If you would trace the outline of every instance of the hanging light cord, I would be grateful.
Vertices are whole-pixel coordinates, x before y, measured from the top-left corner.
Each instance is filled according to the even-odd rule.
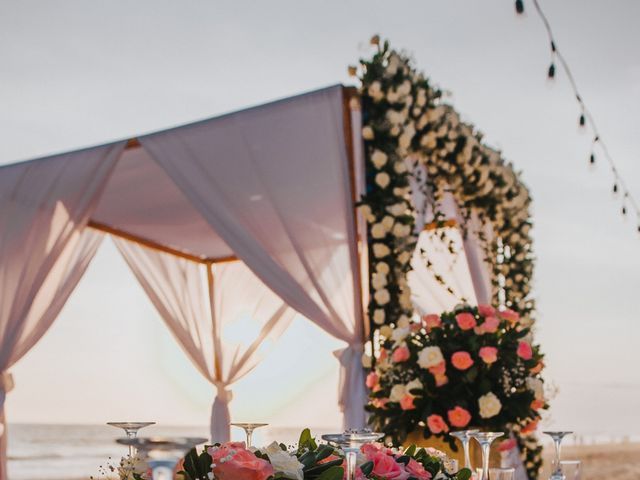
[[[565,57],[559,49],[548,18],[542,9],[538,0],[532,0],[534,6],[546,29],[551,48],[551,63],[548,70],[548,78],[555,78],[555,63],[558,62],[568,79],[581,111],[579,122],[580,127],[589,126],[593,134],[592,150],[589,159],[590,164],[595,164],[596,158],[594,150],[597,146],[608,163],[614,178],[613,193],[617,194],[620,190],[622,194],[622,214],[626,216],[629,207],[633,210],[638,221],[637,229],[640,233],[640,209],[636,200],[630,191],[611,155],[607,145],[602,139],[591,111],[586,105],[583,98],[578,89],[575,78]],[[517,14],[522,14],[524,10],[524,0],[516,0],[515,5]]]

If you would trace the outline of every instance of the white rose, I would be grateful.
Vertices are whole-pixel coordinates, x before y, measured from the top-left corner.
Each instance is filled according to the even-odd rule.
[[[398,93],[402,96],[407,96],[411,91],[411,83],[409,80],[405,80],[397,89]]]
[[[394,170],[396,173],[401,174],[407,171],[407,169],[406,165],[404,161],[398,161],[394,163]]]
[[[384,262],[378,262],[376,265],[376,272],[386,275],[388,275],[390,271],[390,268],[388,264]]]
[[[299,462],[296,456],[288,452],[281,449],[278,443],[274,441],[274,442],[264,449],[262,451],[267,454],[268,458],[276,473],[280,473],[287,478],[294,480],[304,480],[304,475],[303,471],[304,465],[300,462]]]
[[[362,135],[363,139],[367,140],[371,140],[374,139],[374,130],[369,126],[365,126],[362,130]]]
[[[501,403],[497,396],[493,393],[489,392],[478,399],[480,417],[485,418],[491,418],[499,414],[501,410]]]
[[[386,338],[390,338],[393,332],[391,327],[388,325],[384,325],[379,329],[380,335],[381,335]]]
[[[393,126],[398,126],[403,124],[405,120],[405,118],[401,111],[398,111],[393,109],[389,109],[386,113],[386,118],[389,123]]]
[[[401,264],[405,264],[410,261],[411,257],[411,253],[404,251],[398,256],[398,260]]]
[[[442,352],[440,348],[436,346],[429,346],[431,347],[426,347],[419,352],[418,357],[418,364],[421,368],[426,369],[433,367],[440,364],[444,359]]]
[[[390,295],[388,290],[384,288],[382,289],[377,290],[374,294],[374,298],[377,304],[383,306],[387,304],[390,300]]]
[[[372,274],[372,285],[375,290],[379,290],[387,285],[387,281],[386,274],[376,272]]]
[[[427,101],[426,90],[422,88],[421,87],[418,91],[416,100],[416,104],[421,107],[425,106]]]
[[[381,222],[387,231],[389,231],[392,229],[394,222],[394,218],[388,215],[386,215],[382,220]]]
[[[425,147],[429,149],[434,149],[437,145],[437,139],[435,134],[433,131],[429,131],[427,134],[423,135],[423,136],[420,141],[420,144],[424,147]]]
[[[394,342],[397,346],[398,345],[403,342],[410,332],[410,329],[406,327],[404,328],[400,327],[396,327],[393,331],[391,338]]]
[[[399,126],[395,125],[389,130],[390,135],[394,136],[394,137],[399,135],[400,134],[400,130]]]
[[[411,291],[407,289],[401,293],[399,298],[399,302],[402,308],[406,310],[410,310],[413,308],[413,304],[411,298]]]
[[[392,89],[388,91],[387,95],[387,99],[389,103],[396,103],[398,102],[400,98],[400,94],[396,90]]]
[[[392,402],[399,402],[407,395],[406,386],[402,384],[397,384],[392,387],[392,388],[390,392],[389,399]]]
[[[376,309],[374,310],[373,319],[375,324],[381,325],[384,323],[385,319],[385,313],[384,309]]]
[[[372,357],[365,353],[366,354],[363,354],[361,358],[362,366],[366,369],[370,369],[372,366]]]
[[[390,55],[387,67],[385,71],[385,74],[389,76],[393,76],[395,75],[402,64],[402,60],[401,59],[396,53]]]
[[[372,153],[371,160],[377,170],[381,168],[386,164],[388,159],[387,155],[383,152],[377,149]]]
[[[527,380],[527,385],[530,390],[534,393],[535,398],[538,400],[544,400],[544,386],[543,382],[539,379],[534,377],[528,377]]]
[[[375,223],[371,228],[371,236],[375,239],[380,239],[385,237],[387,233],[387,230],[382,223]]]
[[[368,223],[372,223],[375,219],[375,218],[372,213],[372,211],[369,205],[360,205],[360,210],[363,216]]]
[[[397,203],[389,207],[387,207],[387,211],[392,215],[395,217],[402,215],[406,212],[406,205],[403,203]]]
[[[368,95],[373,98],[373,100],[377,102],[381,100],[384,96],[383,91],[382,93],[381,85],[379,81],[375,81],[369,86],[368,91]]]
[[[397,322],[397,326],[401,328],[408,328],[409,326],[409,318],[405,315],[401,315]]]
[[[377,258],[382,258],[390,254],[391,252],[389,248],[384,244],[380,243],[375,243],[373,244],[373,248],[374,256]]]
[[[388,174],[384,172],[381,172],[376,175],[375,180],[375,181],[380,187],[385,188],[389,185],[390,181],[390,178]]]
[[[421,383],[419,379],[415,379],[407,383],[405,387],[407,392],[410,393],[412,389],[413,390],[421,390],[424,388],[422,383]]]
[[[402,238],[406,237],[410,234],[411,228],[409,225],[406,225],[398,223],[393,227],[393,235],[398,238]],[[404,252],[402,253],[406,253],[408,252]]]

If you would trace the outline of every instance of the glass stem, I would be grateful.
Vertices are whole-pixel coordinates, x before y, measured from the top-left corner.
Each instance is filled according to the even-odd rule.
[[[249,449],[252,445],[252,437],[253,429],[251,428],[247,428],[245,429],[246,433],[246,437],[247,449]]]
[[[355,480],[356,476],[356,465],[357,459],[355,451],[349,451],[346,453],[346,457],[347,471],[346,480]]]
[[[135,455],[136,453],[136,450],[134,446],[129,444],[128,448],[129,452],[129,456],[132,460]],[[128,430],[126,430],[127,437],[131,439],[135,438],[136,436],[136,432]]]
[[[152,476],[153,480],[173,480],[173,470],[168,467],[164,466],[156,466],[152,471]]]
[[[483,442],[481,445],[482,449],[482,460],[483,464],[482,475],[482,480],[489,480],[489,470],[490,448],[491,443],[487,442]]]
[[[464,454],[465,468],[472,470],[471,469],[470,453],[469,448],[469,439],[463,439],[462,441]]]
[[[555,472],[557,473],[561,473],[560,461],[561,451],[561,438],[556,437],[555,439],[554,437],[555,455]]]

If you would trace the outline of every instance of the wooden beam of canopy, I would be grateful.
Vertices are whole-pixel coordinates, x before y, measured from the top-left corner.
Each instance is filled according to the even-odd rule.
[[[224,263],[240,260],[235,256],[229,256],[217,258],[213,258],[195,255],[166,246],[152,240],[144,238],[102,223],[90,220],[87,225],[88,227],[116,237],[121,238],[154,250],[169,254],[198,263],[205,264]]]

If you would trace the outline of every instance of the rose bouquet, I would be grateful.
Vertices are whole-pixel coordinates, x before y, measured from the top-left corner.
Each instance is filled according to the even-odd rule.
[[[449,442],[452,449],[456,448],[452,438],[446,434],[451,430],[473,427],[493,431],[511,430],[525,436],[535,430],[542,409],[547,408],[540,371],[544,368],[543,358],[537,345],[532,344],[530,328],[521,323],[517,313],[511,309],[498,310],[486,304],[476,307],[462,306],[451,312],[422,317],[420,322],[401,322],[394,328],[384,325],[380,330],[383,342],[373,370],[367,377],[367,385],[371,390],[368,410],[371,414],[370,423],[377,429],[387,434],[394,443],[402,443],[410,432],[423,429],[424,437],[438,436]]]
[[[194,449],[185,457],[180,474],[186,480],[274,480],[279,479],[302,480],[342,480],[345,476],[345,453],[327,444],[317,444],[307,428],[302,433],[297,447],[288,448],[284,445],[275,442],[265,448],[257,449],[246,449],[244,442],[230,442],[207,447],[199,453]],[[428,449],[419,449],[413,446],[403,452],[385,447],[380,444],[368,444],[363,446],[358,456],[357,480],[373,479],[378,480],[469,480],[471,472],[467,470],[452,472],[447,470],[446,457],[440,452]]]

